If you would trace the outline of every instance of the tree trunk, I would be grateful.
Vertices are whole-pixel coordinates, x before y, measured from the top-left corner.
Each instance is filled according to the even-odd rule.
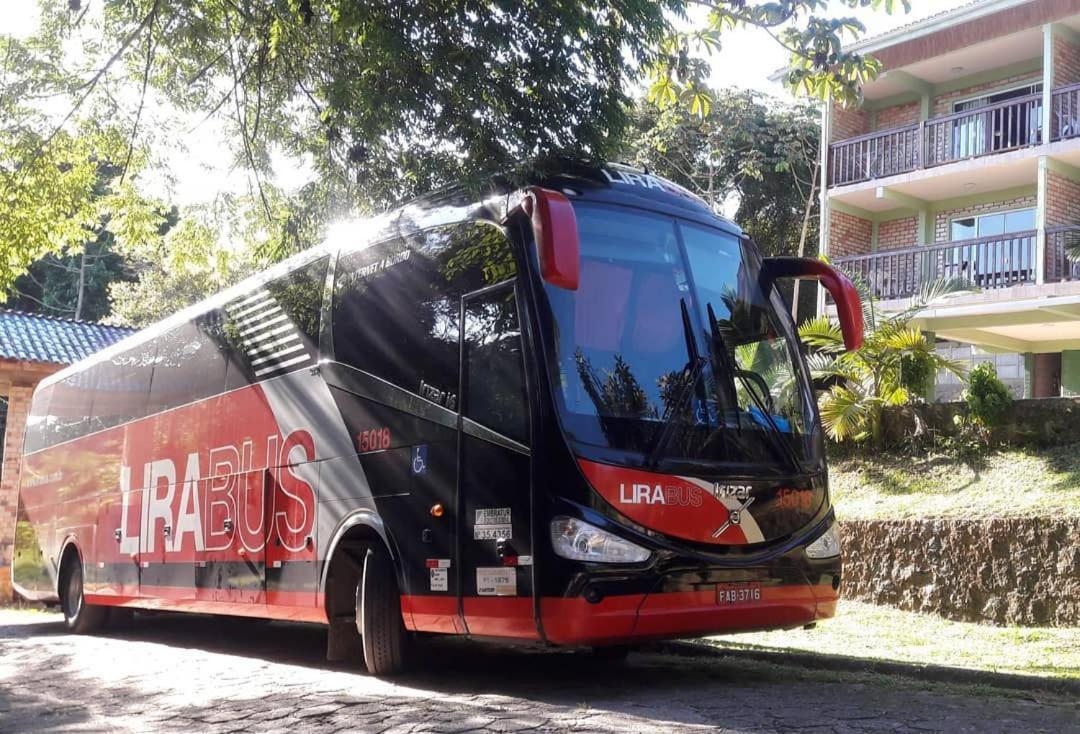
[[[819,162],[815,158],[811,179],[811,188],[806,200],[801,230],[798,253],[798,257],[803,257],[805,253],[805,248],[811,212],[818,179]],[[795,278],[793,286],[792,313],[793,320],[798,324],[798,308],[799,302],[800,280]]]
[[[77,292],[77,301],[74,314],[74,319],[81,320],[85,298],[86,281],[87,247],[84,247],[80,258],[80,262]]]

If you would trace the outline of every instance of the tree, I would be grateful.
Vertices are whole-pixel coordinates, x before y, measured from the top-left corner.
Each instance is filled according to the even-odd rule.
[[[869,441],[878,449],[883,448],[882,414],[886,406],[902,406],[920,398],[911,391],[903,371],[905,361],[915,360],[929,366],[933,374],[943,369],[963,377],[964,365],[936,354],[933,343],[910,321],[920,310],[955,293],[972,289],[967,282],[961,280],[929,281],[914,298],[908,308],[893,314],[879,314],[873,296],[861,281],[856,283],[862,297],[865,332],[863,345],[858,351],[844,352],[842,333],[838,325],[825,316],[819,316],[802,324],[798,335],[813,350],[809,359],[813,378],[830,382],[832,386],[818,398],[821,418],[828,435],[836,441]]]
[[[816,185],[820,129],[815,112],[808,103],[789,103],[749,90],[729,89],[708,92],[713,101],[706,114],[696,114],[684,106],[671,106],[661,109],[649,101],[640,100],[628,157],[636,163],[677,182],[702,197],[716,212],[724,211],[730,198],[739,199],[735,219],[753,238],[766,255],[815,254],[818,230]]]
[[[130,142],[148,133],[140,123],[146,90],[155,90],[183,111],[226,120],[236,161],[251,170],[271,237],[275,258],[317,240],[328,212],[344,201],[372,211],[453,180],[468,179],[551,153],[607,159],[618,149],[631,117],[626,90],[645,73],[653,74],[653,97],[668,102],[682,83],[697,85],[704,62],[692,57],[692,46],[716,47],[722,32],[745,24],[766,28],[792,50],[799,65],[791,81],[812,92],[847,91],[876,70],[871,60],[839,51],[841,36],[854,37],[862,28],[855,20],[820,18],[827,10],[825,0],[721,1],[694,2],[712,10],[691,43],[673,29],[690,5],[686,0],[587,0],[583,2],[357,2],[339,0],[105,0],[91,12],[82,0],[44,0],[43,40],[52,48],[80,42],[93,73],[71,76],[66,85],[79,107],[104,81],[118,79],[141,93],[137,108],[126,116]],[[317,180],[296,196],[283,196],[267,183],[273,150],[312,159]],[[892,8],[895,0],[845,0],[845,5]],[[706,112],[709,101],[695,93],[686,98],[691,111]]]
[[[639,103],[635,131],[630,144],[630,157],[635,163],[676,182],[702,197],[714,211],[722,211],[732,196],[740,201],[735,217],[768,255],[795,254],[801,238],[811,241],[817,229],[814,217],[806,215],[817,205],[811,191],[817,167],[819,128],[813,108],[806,104],[790,104],[750,90],[729,89],[709,93],[715,101],[706,115],[698,115],[681,106],[661,109],[646,101]]]
[[[707,74],[707,65],[700,56],[720,48],[723,33],[738,28],[759,28],[791,53],[785,80],[790,89],[823,99],[833,99],[846,104],[858,101],[861,83],[877,76],[881,67],[875,58],[842,49],[844,39],[855,40],[866,28],[854,17],[828,17],[829,0],[772,0],[768,2],[750,2],[746,0],[695,0],[694,5],[707,11],[704,22],[689,31],[670,33],[661,45],[658,57],[648,68],[650,100],[663,108],[680,104],[695,113],[707,115],[712,99],[703,82]],[[891,13],[898,9],[910,10],[910,0],[841,0],[837,3],[852,8],[872,8]]]
[[[161,238],[128,251],[129,262],[136,275],[135,280],[114,282],[108,290],[113,306],[110,321],[123,325],[144,327],[224,289],[265,266],[267,261],[259,254],[259,233],[252,231],[251,201],[227,200],[218,207],[206,207],[191,211]],[[223,241],[221,233],[234,238]]]
[[[106,237],[136,243],[154,235],[161,216],[158,203],[142,197],[121,172],[140,167],[146,161],[141,152],[131,149],[116,128],[97,123],[64,127],[31,103],[64,82],[56,64],[56,50],[48,52],[0,35],[0,295],[10,291],[16,279],[27,272],[32,263],[46,257],[79,258],[86,245]],[[79,260],[78,271],[85,280],[87,261]],[[123,168],[110,173],[115,161],[126,161]],[[74,311],[80,313],[78,291],[77,286]]]

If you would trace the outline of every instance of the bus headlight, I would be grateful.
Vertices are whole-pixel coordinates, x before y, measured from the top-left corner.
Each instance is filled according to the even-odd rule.
[[[578,519],[563,516],[554,518],[551,524],[551,540],[556,554],[567,559],[592,562],[609,563],[638,563],[646,561],[651,554],[648,550]]]
[[[823,534],[805,548],[807,556],[813,559],[824,559],[838,556],[841,552],[841,537],[838,523],[834,522]]]

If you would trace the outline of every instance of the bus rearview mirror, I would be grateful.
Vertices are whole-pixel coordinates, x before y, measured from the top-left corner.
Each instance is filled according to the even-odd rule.
[[[578,229],[573,207],[565,195],[556,191],[536,186],[529,186],[521,203],[522,212],[530,218],[538,251],[541,274],[544,280],[554,286],[569,290],[577,290],[580,278],[580,247]]]
[[[863,324],[861,299],[857,290],[849,279],[839,271],[822,261],[810,258],[786,257],[770,257],[764,259],[761,272],[761,287],[766,294],[778,278],[797,278],[818,280],[829,292],[835,303],[846,350],[851,351],[859,349],[863,342]]]

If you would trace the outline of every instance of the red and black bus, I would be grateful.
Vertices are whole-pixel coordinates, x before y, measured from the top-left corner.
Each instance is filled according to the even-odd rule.
[[[34,392],[22,463],[13,581],[22,597],[60,605],[71,630],[88,632],[137,607],[319,622],[329,626],[329,657],[361,656],[372,673],[400,670],[416,635],[437,633],[565,646],[623,646],[644,640],[804,625],[834,614],[841,574],[840,544],[828,493],[822,432],[807,367],[775,280],[784,277],[816,277],[832,292],[850,349],[862,339],[859,300],[849,282],[820,261],[762,257],[748,237],[679,186],[633,168],[569,163],[526,184],[453,189],[418,200],[376,220],[340,225],[326,242],[44,380]]]

